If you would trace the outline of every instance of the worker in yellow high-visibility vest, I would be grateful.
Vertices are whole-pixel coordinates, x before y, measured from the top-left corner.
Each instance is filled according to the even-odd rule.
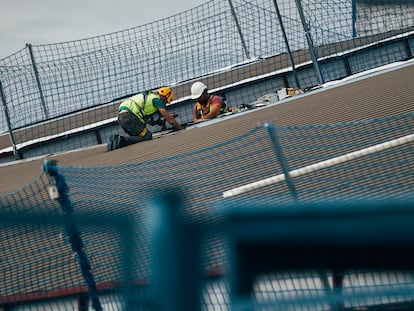
[[[166,106],[171,103],[174,97],[172,90],[168,87],[163,87],[153,92],[137,94],[126,100],[121,103],[118,109],[118,121],[122,129],[130,136],[124,136],[117,134],[112,136],[107,146],[107,150],[110,151],[143,141],[152,139],[152,132],[147,128],[147,124],[154,125],[166,121],[172,125],[175,129],[180,130],[185,128],[177,122],[173,116],[168,113]]]

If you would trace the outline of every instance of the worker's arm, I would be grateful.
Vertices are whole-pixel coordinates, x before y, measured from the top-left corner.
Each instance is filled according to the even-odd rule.
[[[212,99],[211,104],[212,106],[211,111],[203,116],[202,119],[212,119],[217,117],[220,113],[221,108],[223,103],[223,99],[222,98],[218,96],[214,96]]]
[[[179,130],[184,129],[184,127],[179,124],[175,119],[175,118],[171,116],[165,108],[160,108],[158,109],[160,113],[164,119],[166,121],[172,125],[175,128]]]

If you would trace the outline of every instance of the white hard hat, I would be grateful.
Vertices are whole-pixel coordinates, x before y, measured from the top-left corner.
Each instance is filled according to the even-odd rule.
[[[196,82],[192,85],[191,90],[191,98],[194,99],[198,99],[207,88],[206,85],[201,82]]]

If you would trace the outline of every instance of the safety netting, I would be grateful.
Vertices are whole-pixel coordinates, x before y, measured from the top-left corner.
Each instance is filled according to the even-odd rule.
[[[235,0],[229,1],[211,0],[204,4],[173,16],[129,29],[95,37],[60,43],[43,45],[30,44],[0,61],[0,98],[3,109],[0,115],[1,151],[22,158],[75,149],[100,144],[115,132],[116,114],[119,100],[143,91],[152,90],[162,86],[172,86],[177,98],[169,110],[179,113],[178,122],[185,123],[191,120],[191,108],[184,102],[189,95],[191,82],[202,79],[210,89],[226,93],[236,89],[229,103],[234,106],[250,103],[268,93],[273,93],[283,87],[296,87],[304,90],[320,84],[383,65],[412,58],[414,7],[412,0],[400,1],[379,0],[375,1],[356,0],[350,1],[281,1],[258,0],[253,1]],[[255,87],[250,87],[256,81]]]
[[[70,310],[80,301],[69,300],[72,293],[82,293],[85,297],[83,303],[98,309],[116,310],[125,308],[124,289],[128,288],[135,298],[134,303],[145,309],[151,308],[152,252],[151,224],[154,220],[152,212],[153,198],[170,189],[179,189],[184,199],[176,201],[179,212],[187,224],[210,228],[202,242],[203,289],[202,294],[203,309],[227,310],[229,306],[228,281],[225,274],[229,270],[228,249],[222,235],[213,229],[224,220],[216,208],[217,204],[226,205],[229,209],[248,204],[278,207],[294,203],[317,202],[321,200],[340,200],[344,203],[359,199],[375,201],[412,198],[414,186],[414,139],[413,135],[414,113],[375,119],[335,124],[296,126],[282,126],[264,124],[246,133],[210,147],[156,160],[111,166],[91,167],[65,167],[49,161],[45,163],[38,179],[15,192],[0,197],[1,212],[8,217],[1,227],[2,268],[0,288],[1,302],[11,308],[35,302],[50,306],[55,302],[53,298],[68,297],[67,305],[59,308]],[[317,275],[292,273],[280,275],[265,275],[257,280],[253,294],[258,301],[313,292],[330,283]],[[348,277],[347,290],[372,290],[385,286],[395,289],[413,282],[412,274],[387,273],[378,275],[375,271],[359,271]],[[411,301],[413,298],[391,296],[386,298],[358,301],[353,306],[385,306],[391,303]],[[324,310],[325,304],[305,305],[304,310]]]

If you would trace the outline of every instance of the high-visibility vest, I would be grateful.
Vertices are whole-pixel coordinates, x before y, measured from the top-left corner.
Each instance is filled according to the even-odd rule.
[[[203,116],[203,106],[199,103],[197,101],[196,106],[197,115]],[[225,98],[223,98],[223,102],[222,106],[220,110],[220,114],[227,112],[227,104]],[[209,112],[211,112],[212,108],[211,100],[213,96],[219,96],[217,95],[211,95],[210,94],[209,99],[205,107],[207,107]]]
[[[152,93],[146,94],[142,93],[133,96],[120,104],[118,111],[127,110],[132,113],[136,116],[145,124],[145,117],[154,114],[158,109],[154,106],[152,102],[154,98],[159,98],[159,95]]]

